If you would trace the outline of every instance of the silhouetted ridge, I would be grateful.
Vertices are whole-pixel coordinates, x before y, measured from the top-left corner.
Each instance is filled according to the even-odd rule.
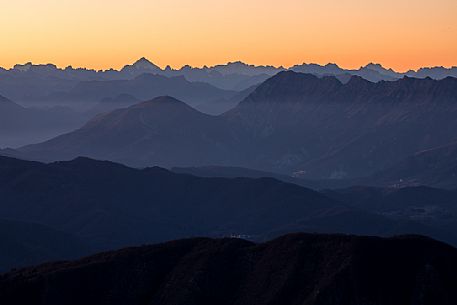
[[[368,85],[373,84],[373,83],[359,76],[353,75],[355,76],[351,76],[351,77],[347,83],[346,82],[345,86],[355,86],[353,87]]]
[[[206,117],[211,117],[196,110],[185,103],[169,96],[161,96],[148,101],[141,102],[126,108],[118,109],[110,113],[99,115],[87,124],[86,127],[99,127],[104,124],[115,124],[111,125],[126,129],[141,128],[153,128],[159,124],[175,124],[179,122],[173,122],[173,119],[182,118],[184,123],[187,120],[192,120],[193,117],[198,117],[204,118]]]
[[[318,78],[317,76],[310,74],[299,73],[291,71],[283,71],[272,77],[260,85],[248,98],[250,100],[260,100],[265,98],[272,99],[276,98],[281,99],[287,99],[293,96],[320,94],[331,92],[335,90],[341,86],[341,82],[333,77]]]
[[[194,109],[185,103],[173,97],[169,96],[161,96],[148,101],[142,102],[135,105],[131,106],[132,109],[141,108],[146,109],[152,107],[171,106],[175,107],[179,107],[189,109]]]
[[[87,157],[78,157],[74,159],[69,161],[59,161],[51,163],[50,162],[50,166],[55,166],[63,168],[73,169],[82,171],[91,169],[95,170],[99,169],[103,170],[112,169],[114,168],[117,169],[132,170],[126,166],[121,164],[108,161],[95,160]]]
[[[328,223],[326,216],[338,219],[340,214],[344,219],[353,212],[314,191],[269,178],[255,179],[200,178],[189,175],[178,174],[159,168],[134,169],[110,162],[78,158],[71,161],[39,164],[0,157],[0,165],[12,163],[7,170],[0,170],[0,196],[2,200],[0,213],[3,217],[30,222],[39,222],[84,238],[98,249],[161,241],[182,237],[199,235],[212,236],[227,236],[231,234],[243,234],[262,239],[268,236],[277,236],[279,232],[288,232],[307,227],[315,231]],[[379,218],[371,229],[388,228],[388,221]],[[342,232],[354,232],[347,226]],[[315,218],[315,223],[306,223]]]
[[[293,234],[259,245],[237,239],[192,239],[175,241],[159,245],[125,249],[114,252],[104,253],[77,261],[51,264],[11,272],[0,277],[0,297],[5,305],[25,304],[32,305],[38,304],[55,305],[83,304],[114,305],[120,304],[209,305],[279,304],[284,305],[308,304],[313,305],[359,305],[366,304],[389,305],[393,304],[414,305],[449,305],[457,303],[457,249],[423,237],[407,236],[388,239],[335,235]]]
[[[161,68],[154,64],[150,61],[144,57],[142,57],[132,64],[133,65],[128,65],[124,66],[120,72],[128,73],[134,75],[139,72],[145,71],[146,72],[150,71],[155,72],[162,72]]]

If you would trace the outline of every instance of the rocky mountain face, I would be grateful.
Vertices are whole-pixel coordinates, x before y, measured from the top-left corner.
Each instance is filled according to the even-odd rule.
[[[448,143],[456,138],[456,122],[453,118],[457,109],[457,79],[449,78],[439,81],[407,78],[393,82],[372,83],[357,77],[352,77],[348,83],[343,84],[333,77],[325,77],[320,79],[315,76],[290,72],[283,72],[265,82],[237,107],[223,116],[247,132],[251,137],[250,142],[261,148],[254,153],[252,164],[259,168],[280,171],[295,171],[307,177],[318,178],[335,178],[363,176],[388,166],[418,151]]]
[[[457,288],[457,249],[427,238],[412,236],[384,239],[380,238],[330,235],[295,234],[285,236],[264,244],[258,244],[238,239],[192,239],[176,241],[154,246],[147,246],[104,253],[72,262],[54,263],[11,272],[0,276],[0,296],[3,304],[42,304],[53,305],[88,304],[113,305],[120,304],[207,305],[267,304],[290,305],[300,304],[315,305],[361,305],[366,304],[387,305],[396,304],[451,305],[457,302],[455,292]]]

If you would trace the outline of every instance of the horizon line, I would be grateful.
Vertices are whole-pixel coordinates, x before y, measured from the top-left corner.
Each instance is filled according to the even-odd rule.
[[[278,66],[266,64],[253,64],[245,62],[241,60],[228,61],[224,63],[209,65],[194,66],[187,64],[183,65],[180,67],[174,67],[170,65],[161,66],[148,59],[147,57],[143,56],[131,63],[124,64],[121,68],[117,69],[112,67],[107,69],[99,69],[80,66],[76,67],[70,64],[64,66],[60,66],[51,62],[44,63],[35,63],[32,61],[28,61],[24,63],[17,63],[9,67],[0,66],[0,69],[11,71],[17,66],[23,66],[31,64],[33,66],[45,66],[52,65],[60,70],[64,70],[68,68],[99,72],[116,71],[121,71],[124,67],[132,65],[139,61],[144,59],[156,66],[161,70],[164,71],[169,67],[175,71],[181,70],[185,67],[189,67],[193,69],[209,69],[221,66],[225,66],[238,63],[253,67],[260,67],[289,70],[295,66],[308,65],[315,65],[323,67],[331,65],[335,65],[343,70],[354,71],[361,69],[370,65],[379,65],[383,68],[389,70],[402,74],[412,71],[416,72],[422,69],[427,69],[440,68],[449,69],[457,68],[457,65],[447,66],[443,65],[427,66],[422,66],[416,69],[411,68],[403,71],[399,71],[375,61],[371,61],[364,65],[362,65],[357,68],[346,68],[334,62],[328,62],[324,64],[313,62],[304,62],[295,64],[287,67],[283,65]]]

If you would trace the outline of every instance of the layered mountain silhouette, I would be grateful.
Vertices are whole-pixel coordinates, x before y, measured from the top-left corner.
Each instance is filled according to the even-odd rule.
[[[234,91],[242,91],[254,85],[258,85],[270,77],[287,69],[283,67],[249,65],[241,62],[231,62],[224,65],[209,67],[196,68],[187,65],[179,69],[173,69],[168,66],[162,69],[144,57],[131,64],[124,66],[120,71],[112,69],[99,71],[89,69],[68,67],[61,69],[52,64],[37,65],[30,63],[16,65],[11,69],[0,69],[0,92],[5,95],[23,104],[44,105],[63,103],[57,99],[51,99],[58,93],[67,92],[79,84],[79,82],[94,81],[131,80],[143,74],[155,74],[170,77],[184,76],[190,82],[203,82],[222,89]],[[332,75],[345,82],[353,75],[360,76],[368,80],[376,82],[383,80],[392,80],[399,79],[405,76],[422,78],[429,77],[436,79],[443,79],[449,76],[457,77],[457,67],[447,68],[442,67],[424,68],[418,70],[401,73],[385,68],[378,64],[369,64],[359,69],[344,69],[334,64],[323,65],[311,64],[304,64],[290,67],[289,70],[317,75],[321,77]],[[100,98],[114,97],[106,95]]]
[[[284,182],[296,184],[308,188],[319,190],[333,188],[341,188],[352,184],[352,180],[310,180],[288,175],[271,172],[262,171],[248,168],[238,167],[214,166],[194,166],[192,167],[174,167],[170,170],[176,173],[189,174],[200,177],[213,177],[236,178],[266,178],[270,177]]]
[[[131,106],[140,102],[140,100],[134,96],[129,94],[120,94],[114,97],[106,97],[102,99],[94,106],[87,111],[89,116],[93,117],[99,114],[103,113],[107,113],[120,108],[125,108]]]
[[[221,162],[235,158],[230,147],[232,140],[230,129],[223,120],[197,111],[186,104],[171,97],[162,97],[118,110],[96,117],[79,130],[56,138],[37,146],[30,146],[24,149],[24,153],[39,156],[39,159],[72,159],[78,156],[90,156],[96,158],[114,160],[129,164],[140,166],[150,164],[151,159],[155,160],[155,164],[163,166],[187,166]],[[132,154],[136,155],[134,159],[130,158]]]
[[[337,64],[328,64],[324,66],[315,64],[307,64],[297,65],[290,68],[291,71],[316,75],[321,77],[326,76],[335,76],[343,82],[347,82],[351,76],[358,76],[363,78],[369,81],[376,82],[383,81],[391,81],[399,79],[405,75],[396,72],[391,69],[387,69],[378,64],[371,63],[367,65],[356,70],[348,70],[340,68]]]
[[[117,161],[136,166],[207,166],[211,165],[245,167],[266,171],[291,174],[314,179],[336,179],[368,176],[394,165],[417,152],[446,144],[455,140],[457,136],[457,122],[455,118],[457,107],[457,78],[448,78],[441,80],[406,78],[397,81],[372,83],[359,77],[352,77],[349,82],[343,83],[334,77],[323,77],[287,71],[279,73],[259,86],[235,108],[219,116],[206,116],[171,98],[164,97],[98,117],[82,128],[73,132],[40,144],[25,147],[19,150],[29,157],[44,160],[70,159],[80,155]]]
[[[131,95],[141,100],[145,100],[164,95],[171,95],[184,101],[200,110],[205,111],[205,104],[217,103],[221,100],[227,100],[237,95],[238,91],[231,91],[220,89],[206,83],[190,82],[182,76],[170,77],[146,73],[129,80],[95,81],[88,81],[80,82],[69,91],[54,94],[46,97],[48,101],[54,100],[68,104],[81,103],[92,104],[104,98],[114,98],[122,94],[126,94]],[[222,105],[222,109],[216,112],[220,113],[227,109]]]
[[[192,239],[176,241],[158,245],[126,249],[100,254],[77,261],[56,263],[16,271],[0,276],[0,296],[3,304],[45,304],[49,305],[92,304],[161,304],[165,305],[242,304],[279,304],[283,305],[304,304],[348,305],[369,304],[389,305],[397,304],[449,305],[457,303],[457,249],[424,237],[409,236],[384,239],[380,238],[331,235],[294,234],[281,237],[268,243],[258,244],[238,239]]]
[[[151,168],[140,170],[129,168],[118,164],[81,158],[68,162],[56,162],[48,165],[36,162],[24,161],[3,157],[1,161],[2,175],[0,179],[2,202],[0,209],[0,215],[5,218],[42,223],[87,239],[101,247],[151,242],[201,234],[208,235],[249,235],[258,238],[272,231],[295,223],[292,219],[297,220],[324,216],[326,211],[331,215],[346,212],[345,208],[316,192],[269,178],[263,179],[249,179],[205,178],[176,174],[160,168]]]
[[[72,161],[47,164],[0,157],[0,218],[30,223],[37,223],[75,237],[92,250],[102,250],[195,236],[243,236],[252,240],[263,241],[284,234],[296,231],[390,236],[396,234],[420,233],[455,244],[457,240],[444,226],[437,226],[432,222],[415,221],[411,219],[400,219],[365,209],[302,187],[270,178],[206,178],[174,173],[161,168],[134,169],[110,162],[79,158]],[[7,261],[0,261],[1,266],[17,267]],[[21,243],[21,239],[17,237],[16,242]],[[46,261],[57,257],[50,256]],[[443,203],[437,200],[436,205]]]
[[[81,125],[85,118],[70,110],[62,107],[42,108],[29,108],[23,107],[12,101],[0,95],[0,147],[14,146],[13,147],[21,146],[27,143],[32,143],[39,142],[65,132],[67,132]]]
[[[163,77],[158,79],[159,84],[154,86],[164,86],[164,77],[178,80],[184,78],[190,82],[196,82],[200,84],[200,92],[190,94],[189,98],[190,102],[196,93],[199,96],[205,96],[205,88],[201,83],[205,83],[208,88],[217,87],[206,90],[215,91],[219,90],[221,95],[224,91],[235,92],[242,91],[260,83],[281,70],[273,67],[258,67],[237,62],[213,67],[195,68],[187,66],[175,71],[169,67],[163,70],[145,58],[141,58],[133,64],[124,66],[120,71],[114,70],[99,71],[81,68],[74,68],[70,66],[64,69],[57,68],[54,64],[38,65],[30,63],[15,65],[11,70],[0,69],[0,92],[9,97],[26,105],[40,106],[45,105],[61,105],[65,102],[74,107],[79,107],[78,103],[94,102],[90,100],[80,100],[80,98],[88,98],[82,92],[78,92],[77,88],[81,83],[94,82],[101,82],[124,81],[133,80],[145,74],[150,74]],[[183,97],[186,91],[182,89],[177,92],[176,97],[186,100],[188,96]],[[138,98],[152,98],[157,95],[172,94],[169,90],[160,94],[149,95],[146,97],[138,96]],[[114,97],[109,90],[97,99]],[[172,79],[165,87],[177,85]],[[131,92],[120,92],[117,94],[131,94]],[[141,87],[142,92],[149,89]],[[206,102],[204,98],[200,102]],[[148,86],[152,84],[143,84]]]

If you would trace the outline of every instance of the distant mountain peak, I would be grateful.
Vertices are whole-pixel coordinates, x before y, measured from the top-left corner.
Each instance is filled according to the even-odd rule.
[[[61,70],[54,64],[49,63],[47,64],[33,64],[32,62],[28,62],[24,64],[18,64],[14,65],[13,70],[22,72],[35,71],[56,71]]]
[[[142,57],[136,61],[133,65],[154,65],[151,61],[144,57]]]
[[[374,63],[372,62],[368,64],[367,65],[360,68],[360,71],[367,70],[371,70],[387,76],[391,77],[395,79],[399,78],[399,74],[392,69],[390,68],[388,69],[378,63]]]
[[[139,109],[144,110],[153,108],[156,112],[159,108],[163,111],[178,111],[176,110],[184,111],[199,112],[185,103],[173,97],[169,96],[161,96],[150,100],[141,102],[130,107],[129,109]]]
[[[13,70],[21,71],[24,72],[29,71],[32,67],[33,64],[30,62],[28,62],[24,64],[18,64],[14,65]]]
[[[173,97],[169,96],[159,96],[161,97],[157,97],[148,101],[143,102],[136,105],[144,105],[151,104],[156,103],[154,104],[160,103],[179,104],[185,104],[185,103]]]
[[[378,69],[379,68],[383,68],[384,70],[384,68],[381,64],[377,63],[374,63],[372,62],[368,64],[364,67],[367,68],[374,68]]]
[[[230,66],[249,66],[249,65],[241,61],[232,61],[234,62],[229,62],[225,65]]]
[[[131,65],[127,65],[121,70],[126,71],[130,70],[131,72],[135,71],[149,71],[147,72],[154,71],[162,71],[161,68],[156,65],[146,58],[142,57],[136,61]]]
[[[340,68],[337,64],[333,63],[329,63],[325,65],[325,67]]]

